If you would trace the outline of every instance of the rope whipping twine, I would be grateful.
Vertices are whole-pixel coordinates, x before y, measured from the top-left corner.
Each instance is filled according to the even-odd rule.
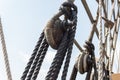
[[[1,18],[0,21],[0,34],[2,47],[3,54],[4,56],[5,66],[7,74],[8,80],[12,80],[12,75],[11,74],[9,62],[8,57],[6,46],[3,32],[1,21]]]
[[[100,53],[99,63],[98,70],[99,68],[98,72],[99,70],[98,75],[98,80],[103,80],[103,74],[104,76],[103,71],[103,65],[104,59],[103,50],[102,37],[102,2],[103,1],[99,0],[99,14],[100,22],[99,35],[99,55]]]

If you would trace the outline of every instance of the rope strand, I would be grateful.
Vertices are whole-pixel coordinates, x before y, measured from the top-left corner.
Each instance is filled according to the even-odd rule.
[[[64,36],[58,49],[54,59],[49,70],[45,79],[46,80],[56,80],[58,76],[58,74],[59,72],[64,59],[67,48],[68,41],[67,37],[68,35],[67,31]]]
[[[11,74],[9,62],[8,57],[6,46],[3,32],[1,21],[1,18],[0,21],[0,34],[2,47],[3,54],[4,56],[5,66],[7,74],[8,80],[12,80],[12,75]]]
[[[75,31],[71,30],[70,31],[69,35],[70,37],[68,45],[67,57],[66,58],[64,69],[62,73],[63,73],[62,76],[62,80],[66,80],[67,73],[69,65],[72,52],[73,44],[75,33]]]
[[[38,74],[40,69],[45,56],[49,46],[47,42],[48,41],[45,41],[46,45],[45,43],[45,48],[44,48],[42,53],[41,54],[40,58],[39,59],[36,67],[34,73],[32,77],[32,80],[36,80]],[[45,40],[46,40],[46,39],[45,38]]]
[[[41,46],[38,51],[35,59],[30,70],[26,80],[31,80],[31,78],[33,74],[37,64],[39,59],[42,54],[41,53],[45,50],[43,49],[47,47],[45,46],[46,44],[46,39],[44,37],[43,44],[42,42]]]
[[[99,0],[99,13],[100,23],[99,36],[99,52],[100,56],[99,61],[99,67],[98,80],[103,80],[103,65],[104,59],[103,50],[102,37],[102,2],[103,1]]]
[[[30,60],[29,58],[29,63],[28,61],[26,68],[25,66],[25,71],[24,71],[22,76],[21,79],[21,80],[25,80],[26,77],[28,73],[32,63],[33,63],[33,61],[36,55],[40,45],[42,41],[44,36],[44,32],[42,32],[40,37],[36,45],[34,50],[33,51],[33,55],[32,53]]]

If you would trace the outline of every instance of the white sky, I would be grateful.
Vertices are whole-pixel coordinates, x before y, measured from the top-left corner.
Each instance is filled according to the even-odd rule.
[[[30,56],[38,39],[40,34],[44,28],[44,27],[46,23],[58,10],[60,6],[64,0],[54,0],[50,1],[46,0],[6,0],[0,0],[0,15],[2,19],[2,23],[5,37],[7,47],[9,58],[10,64],[13,80],[17,80],[20,79],[21,76],[27,63]],[[91,27],[91,25],[87,15],[84,9],[82,4],[81,4],[80,0],[76,0],[75,4],[78,6],[78,12],[79,10],[78,17],[78,24],[76,34],[76,38],[78,42],[79,42],[81,46],[85,43],[83,42],[88,39],[89,34]],[[45,61],[42,67],[37,80],[44,80],[44,78],[49,68],[51,63],[48,61],[52,61],[53,58],[55,54],[55,52],[54,50],[50,48],[45,59]],[[3,55],[1,49],[1,45],[0,48],[0,80],[7,80],[6,76],[4,63],[3,59]],[[75,59],[79,54],[79,50],[74,46],[72,57],[72,61],[70,65],[70,69],[72,69]],[[92,11],[92,13],[94,16],[95,18],[96,14],[96,12],[97,6],[96,8],[97,3],[95,1],[94,3],[90,0],[86,0],[88,1]],[[85,76],[79,74],[78,79],[84,79]],[[99,42],[95,39],[94,42],[96,44]],[[69,73],[68,75],[70,75]],[[60,76],[59,79],[60,80]],[[96,39],[96,36],[95,37]]]

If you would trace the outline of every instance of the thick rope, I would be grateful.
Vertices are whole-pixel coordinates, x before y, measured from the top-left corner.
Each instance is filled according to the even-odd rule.
[[[71,29],[69,33],[70,39],[69,38],[68,48],[67,55],[65,63],[63,72],[62,73],[62,80],[66,80],[66,78],[68,70],[70,60],[72,52],[73,44],[75,33],[76,32],[72,30]]]
[[[56,80],[58,76],[58,74],[59,72],[64,59],[67,48],[68,40],[67,35],[68,37],[68,35],[67,31],[64,35],[63,40],[62,38],[61,44],[60,44],[54,59],[49,70],[45,79],[46,80]]]
[[[35,49],[33,51],[33,55],[32,53],[30,60],[29,58],[29,63],[28,61],[26,68],[25,66],[25,71],[24,71],[22,76],[21,79],[21,80],[25,80],[26,77],[28,73],[32,63],[33,63],[33,61],[36,55],[42,41],[44,36],[44,32],[42,32],[36,46],[35,45]]]
[[[7,74],[7,76],[8,80],[12,80],[12,75],[11,74],[9,62],[8,57],[6,46],[3,32],[1,21],[1,18],[0,20],[0,34],[2,47],[3,54],[4,56],[5,66]]]
[[[76,67],[74,65],[70,78],[70,80],[75,80],[77,75],[77,71],[78,71]]]
[[[104,76],[103,69],[103,63],[104,61],[103,50],[102,37],[102,2],[103,1],[99,0],[99,13],[100,23],[99,36],[99,51],[100,55],[99,62],[99,69],[98,76],[98,80],[103,80],[103,74]]]
[[[62,74],[62,80],[66,80],[66,78],[68,70],[70,60],[72,52],[74,39],[76,30],[76,25],[72,27],[71,27],[69,31],[69,39],[68,48],[67,55],[64,67]],[[77,24],[77,18],[76,14],[74,14],[75,24]]]
[[[46,49],[46,45],[47,43],[45,38],[44,37],[43,43],[42,43],[40,48],[39,49],[35,59],[30,70],[26,80],[31,80],[31,78],[33,74],[37,64],[39,59],[42,54],[41,54],[44,50],[45,47]]]
[[[45,47],[43,50],[43,52],[42,52],[38,62],[34,72],[33,76],[31,80],[36,80],[38,74],[40,69],[45,56],[49,46],[46,40],[45,38],[45,44],[46,42]]]

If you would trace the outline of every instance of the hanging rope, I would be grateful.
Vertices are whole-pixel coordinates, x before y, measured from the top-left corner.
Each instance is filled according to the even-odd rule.
[[[46,26],[44,30],[44,33],[42,33],[40,38],[38,42],[37,43],[37,44],[29,61],[21,78],[21,80],[36,80],[38,74],[42,63],[47,51],[49,44],[52,48],[57,49],[57,53],[50,68],[46,77],[46,80],[48,80],[52,79],[56,80],[62,64],[67,51],[67,47],[68,49],[68,51],[65,65],[65,69],[64,73],[67,74],[67,70],[69,65],[70,57],[71,57],[72,49],[75,33],[77,21],[77,15],[76,17],[77,12],[77,8],[73,3],[69,2],[65,2],[61,8],[59,13],[58,13],[51,19],[50,20]],[[58,18],[62,15],[64,15],[66,19],[66,22],[64,19],[63,21],[60,19]],[[57,35],[54,35],[58,33],[61,33],[56,36]],[[69,37],[68,38],[68,33],[71,36]],[[68,44],[69,42],[69,46],[68,48]],[[66,77],[66,76],[67,75],[63,76]],[[45,38],[44,36],[45,33]],[[62,42],[61,40],[62,37]],[[42,44],[40,43],[43,42]],[[69,19],[69,23],[68,21]],[[71,26],[71,30],[70,28]]]
[[[33,63],[33,61],[36,55],[42,41],[44,36],[44,32],[42,32],[36,46],[35,45],[35,49],[33,51],[33,55],[32,53],[30,60],[29,58],[29,63],[28,61],[26,68],[25,66],[25,71],[24,71],[22,76],[21,79],[21,80],[25,80],[26,77],[28,73],[32,63]]]
[[[62,80],[66,80],[66,78],[68,70],[70,60],[72,52],[73,44],[76,30],[76,25],[74,26],[72,27],[69,32],[69,39],[68,48],[66,60],[63,72],[62,73]],[[76,20],[74,20],[75,22],[75,24],[77,24],[77,18],[76,13],[75,11],[74,18],[72,18]]]
[[[103,50],[102,37],[102,2],[103,1],[99,0],[99,13],[100,23],[99,36],[99,51],[100,55],[99,62],[99,69],[98,76],[98,80],[103,80],[103,74],[104,76],[103,69],[103,65],[104,59]]]
[[[37,63],[39,62],[39,60],[43,54],[44,51],[44,54],[46,53],[45,51],[47,50],[48,46],[47,42],[47,43],[45,38],[43,39],[43,43],[41,44],[41,47],[39,48],[39,50],[38,50],[38,54],[36,55],[36,58],[35,58],[26,80],[31,80],[32,75],[34,75],[33,73],[34,73]],[[33,80],[35,80],[34,78]],[[45,56],[45,55],[44,55]]]
[[[67,31],[64,35],[63,40],[61,42],[61,44],[60,44],[54,59],[49,70],[45,79],[46,80],[56,80],[59,72],[64,59],[67,48],[68,40],[67,35],[68,37],[68,35]]]
[[[45,44],[44,43],[45,47],[42,52],[39,59],[35,69],[34,73],[32,77],[32,80],[36,80],[38,74],[40,69],[45,56],[49,46],[46,40],[46,38],[44,42]]]
[[[9,62],[8,57],[6,46],[3,32],[1,21],[1,18],[0,21],[0,35],[1,39],[2,49],[4,57],[5,64],[7,75],[8,80],[12,80],[12,75],[11,74]]]
[[[78,71],[76,67],[74,65],[70,78],[70,80],[75,80],[77,75],[77,71]]]

